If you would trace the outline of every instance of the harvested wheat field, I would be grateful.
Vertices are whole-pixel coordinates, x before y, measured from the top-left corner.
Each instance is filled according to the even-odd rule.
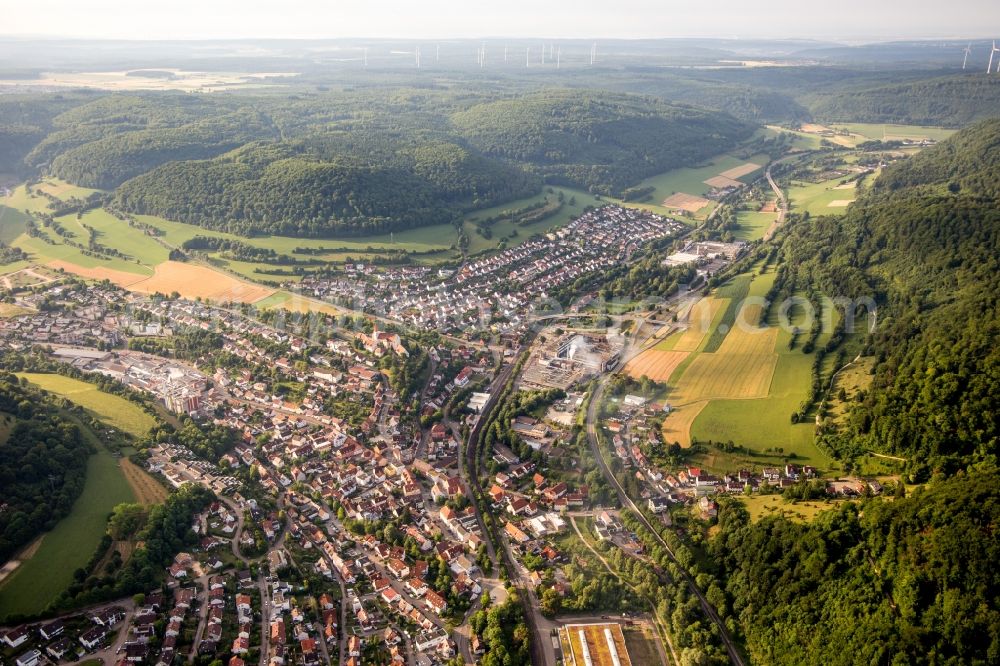
[[[127,288],[138,282],[149,279],[147,275],[99,267],[86,267],[60,260],[54,260],[45,264],[50,268],[63,270],[68,273],[89,279],[100,280],[108,280],[118,286]]]
[[[193,299],[198,297],[216,302],[235,302],[252,303],[267,297],[274,293],[274,289],[248,283],[207,267],[175,261],[167,261],[155,267],[154,275],[141,281],[128,285],[131,291],[150,294],[155,293],[170,294],[176,291],[183,297]]]
[[[829,203],[827,207],[834,208],[839,208],[846,207],[851,204],[855,200],[848,200],[834,200]]]
[[[749,162],[740,166],[729,169],[720,173],[719,175],[726,178],[737,179],[754,172],[761,168],[761,165]]]
[[[697,212],[709,204],[710,200],[700,197],[683,193],[676,193],[663,200],[662,205],[667,208],[684,210],[693,213]]]
[[[838,185],[833,188],[835,190],[840,190],[855,189],[857,185],[857,181],[850,181],[852,182],[845,183]]]
[[[717,175],[702,182],[714,188],[722,189],[732,187],[738,187],[743,185],[743,182],[721,175]]]
[[[663,433],[669,442],[677,441],[683,446],[690,446],[690,428],[705,405],[712,399],[746,399],[767,397],[777,360],[777,354],[774,350],[778,329],[774,327],[750,329],[736,325],[727,335],[716,353],[700,353],[683,372],[667,397],[672,409],[663,426]],[[757,320],[760,313],[758,308],[745,308],[741,315],[742,320],[752,323]]]
[[[666,382],[674,371],[688,356],[690,352],[682,351],[665,351],[653,349],[648,349],[633,359],[626,365],[625,370],[630,376],[637,379],[645,376],[655,381]]]
[[[161,504],[168,496],[168,492],[164,486],[142,469],[126,458],[120,460],[121,469],[138,502],[145,505]]]
[[[718,352],[699,354],[685,371],[677,385],[676,396],[671,394],[671,402],[681,404],[697,400],[716,398],[734,399],[766,397],[777,358],[774,347],[779,329],[773,327],[749,332],[735,328],[727,335]]]
[[[693,305],[688,315],[689,326],[681,335],[673,347],[675,351],[691,352],[698,349],[707,333],[711,330],[712,324],[718,312],[728,304],[729,300],[725,298],[705,297]]]
[[[662,432],[665,442],[672,443],[676,442],[682,447],[687,448],[691,446],[691,428],[697,418],[708,403],[708,399],[678,406],[671,405],[671,412],[663,423]]]

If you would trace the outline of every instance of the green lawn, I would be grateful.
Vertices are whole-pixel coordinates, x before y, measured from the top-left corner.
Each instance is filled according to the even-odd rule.
[[[47,607],[72,581],[74,571],[88,562],[99,545],[105,530],[108,515],[117,503],[135,501],[135,497],[119,467],[119,460],[106,450],[88,428],[82,428],[85,437],[97,448],[98,452],[88,458],[86,482],[83,491],[68,516],[59,521],[51,531],[45,534],[36,552],[16,569],[0,586],[0,615],[37,613]]]
[[[44,191],[64,201],[74,197],[83,199],[100,190],[74,185],[65,181],[52,177],[45,177],[35,187],[35,189]]]
[[[746,506],[752,521],[756,522],[762,518],[771,515],[780,515],[797,522],[808,522],[821,512],[836,508],[837,504],[836,500],[824,501],[813,501],[787,502],[779,495],[754,495],[750,497],[740,495],[739,499]]]
[[[28,216],[21,210],[10,206],[0,206],[0,241],[10,245],[14,243],[18,238],[24,234],[26,221],[28,220]]]
[[[97,209],[86,212],[78,223],[75,215],[59,218],[60,222],[66,227],[72,229],[74,225],[81,223],[96,230],[98,234],[98,244],[118,250],[130,257],[150,266],[158,265],[168,259],[169,250],[144,232],[129,226],[103,209]],[[82,234],[86,230],[80,229]]]
[[[135,403],[120,397],[100,391],[95,385],[75,379],[56,374],[18,373],[18,377],[24,377],[31,383],[49,392],[62,396],[84,408],[90,415],[105,423],[137,437],[143,437],[155,424],[155,420]]]

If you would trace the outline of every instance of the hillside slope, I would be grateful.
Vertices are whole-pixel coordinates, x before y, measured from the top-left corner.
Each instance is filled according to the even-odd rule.
[[[1000,474],[994,469],[939,480],[905,498],[873,499],[828,511],[806,526],[775,515],[752,524],[741,502],[725,500],[719,516],[720,529],[708,548],[725,581],[726,602],[739,622],[753,664],[994,664],[1000,656],[1000,610],[995,592],[1000,586],[1000,575],[995,564],[1000,555],[996,526],[1000,520]]]
[[[908,82],[834,90],[808,95],[801,100],[810,110],[815,119],[827,122],[895,123],[959,127],[1000,114],[1000,78],[977,74],[958,75]]]
[[[42,532],[53,527],[57,520],[68,513],[83,489],[86,473],[86,461],[91,452],[75,425],[61,417],[45,393],[20,384],[17,377],[8,373],[0,373],[0,418],[6,431],[0,446],[0,506],[0,561],[5,561],[14,553]]]
[[[262,233],[301,236],[374,234],[450,221],[463,210],[492,205],[536,193],[541,182],[516,168],[492,161],[453,143],[432,141],[398,144],[392,151],[347,154],[336,152],[318,153],[309,143],[249,144],[213,160],[173,162],[130,180],[120,187],[113,203],[124,210],[157,215],[197,225],[247,235]]]
[[[919,480],[934,470],[950,471],[974,463],[995,461],[1000,443],[1000,417],[995,407],[1000,388],[1000,221],[1000,122],[999,118],[974,125],[945,142],[886,170],[871,190],[844,216],[793,225],[782,247],[787,267],[779,279],[779,292],[787,295],[799,290],[855,299],[871,296],[879,303],[878,326],[868,345],[877,358],[872,386],[850,410],[848,428],[821,436],[826,445],[847,458],[869,449],[909,458],[910,473]]]
[[[753,127],[726,115],[695,108],[669,105],[646,97],[575,91],[547,91],[478,105],[453,115],[451,122],[471,143],[486,154],[514,161],[543,176],[547,182],[586,188],[599,193],[612,195],[648,176],[676,167],[693,164],[731,148],[738,141],[749,137]]]

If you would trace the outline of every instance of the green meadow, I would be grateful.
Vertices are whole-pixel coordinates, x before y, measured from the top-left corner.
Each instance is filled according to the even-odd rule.
[[[18,376],[26,379],[32,384],[51,393],[61,396],[84,408],[88,414],[101,422],[114,427],[135,437],[143,437],[155,424],[155,420],[136,404],[124,398],[101,391],[92,384],[58,374],[18,373]]]
[[[136,499],[119,466],[119,460],[104,448],[91,430],[80,423],[83,434],[98,451],[88,459],[85,487],[69,514],[57,523],[53,529],[43,535],[36,551],[0,584],[0,616],[37,613],[45,609],[73,581],[73,572],[87,563],[95,552],[105,532],[107,518],[115,505]]]

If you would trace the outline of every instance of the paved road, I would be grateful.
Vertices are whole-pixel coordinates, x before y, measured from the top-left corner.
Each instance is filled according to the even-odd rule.
[[[520,597],[524,611],[526,623],[532,635],[531,646],[532,664],[546,666],[555,666],[556,656],[551,640],[551,632],[557,625],[543,616],[540,611],[538,600],[526,572],[513,555],[509,544],[501,533],[500,538],[500,551],[512,576],[512,582],[522,590]],[[460,471],[474,489],[472,500],[482,525],[482,511],[477,502],[476,495],[483,493],[478,474],[478,459],[479,439],[482,427],[492,412],[498,405],[503,388],[512,376],[515,364],[510,364],[502,369],[490,386],[490,398],[485,405],[476,424],[470,432],[464,453],[460,458]],[[484,529],[484,536],[488,551],[496,552],[492,543],[492,535]],[[530,346],[530,338],[524,346]]]
[[[627,494],[607,465],[601,453],[596,429],[597,413],[609,375],[605,375],[597,384],[588,406],[586,420],[587,437],[594,456],[605,477],[616,490],[621,504],[631,509],[636,516],[647,528],[668,554],[671,559],[676,562],[674,554],[668,545],[638,507]],[[744,666],[745,662],[730,636],[728,630],[715,609],[707,600],[686,569],[678,564],[692,593],[697,597],[704,613],[717,626],[722,641],[733,664],[737,666]]]

